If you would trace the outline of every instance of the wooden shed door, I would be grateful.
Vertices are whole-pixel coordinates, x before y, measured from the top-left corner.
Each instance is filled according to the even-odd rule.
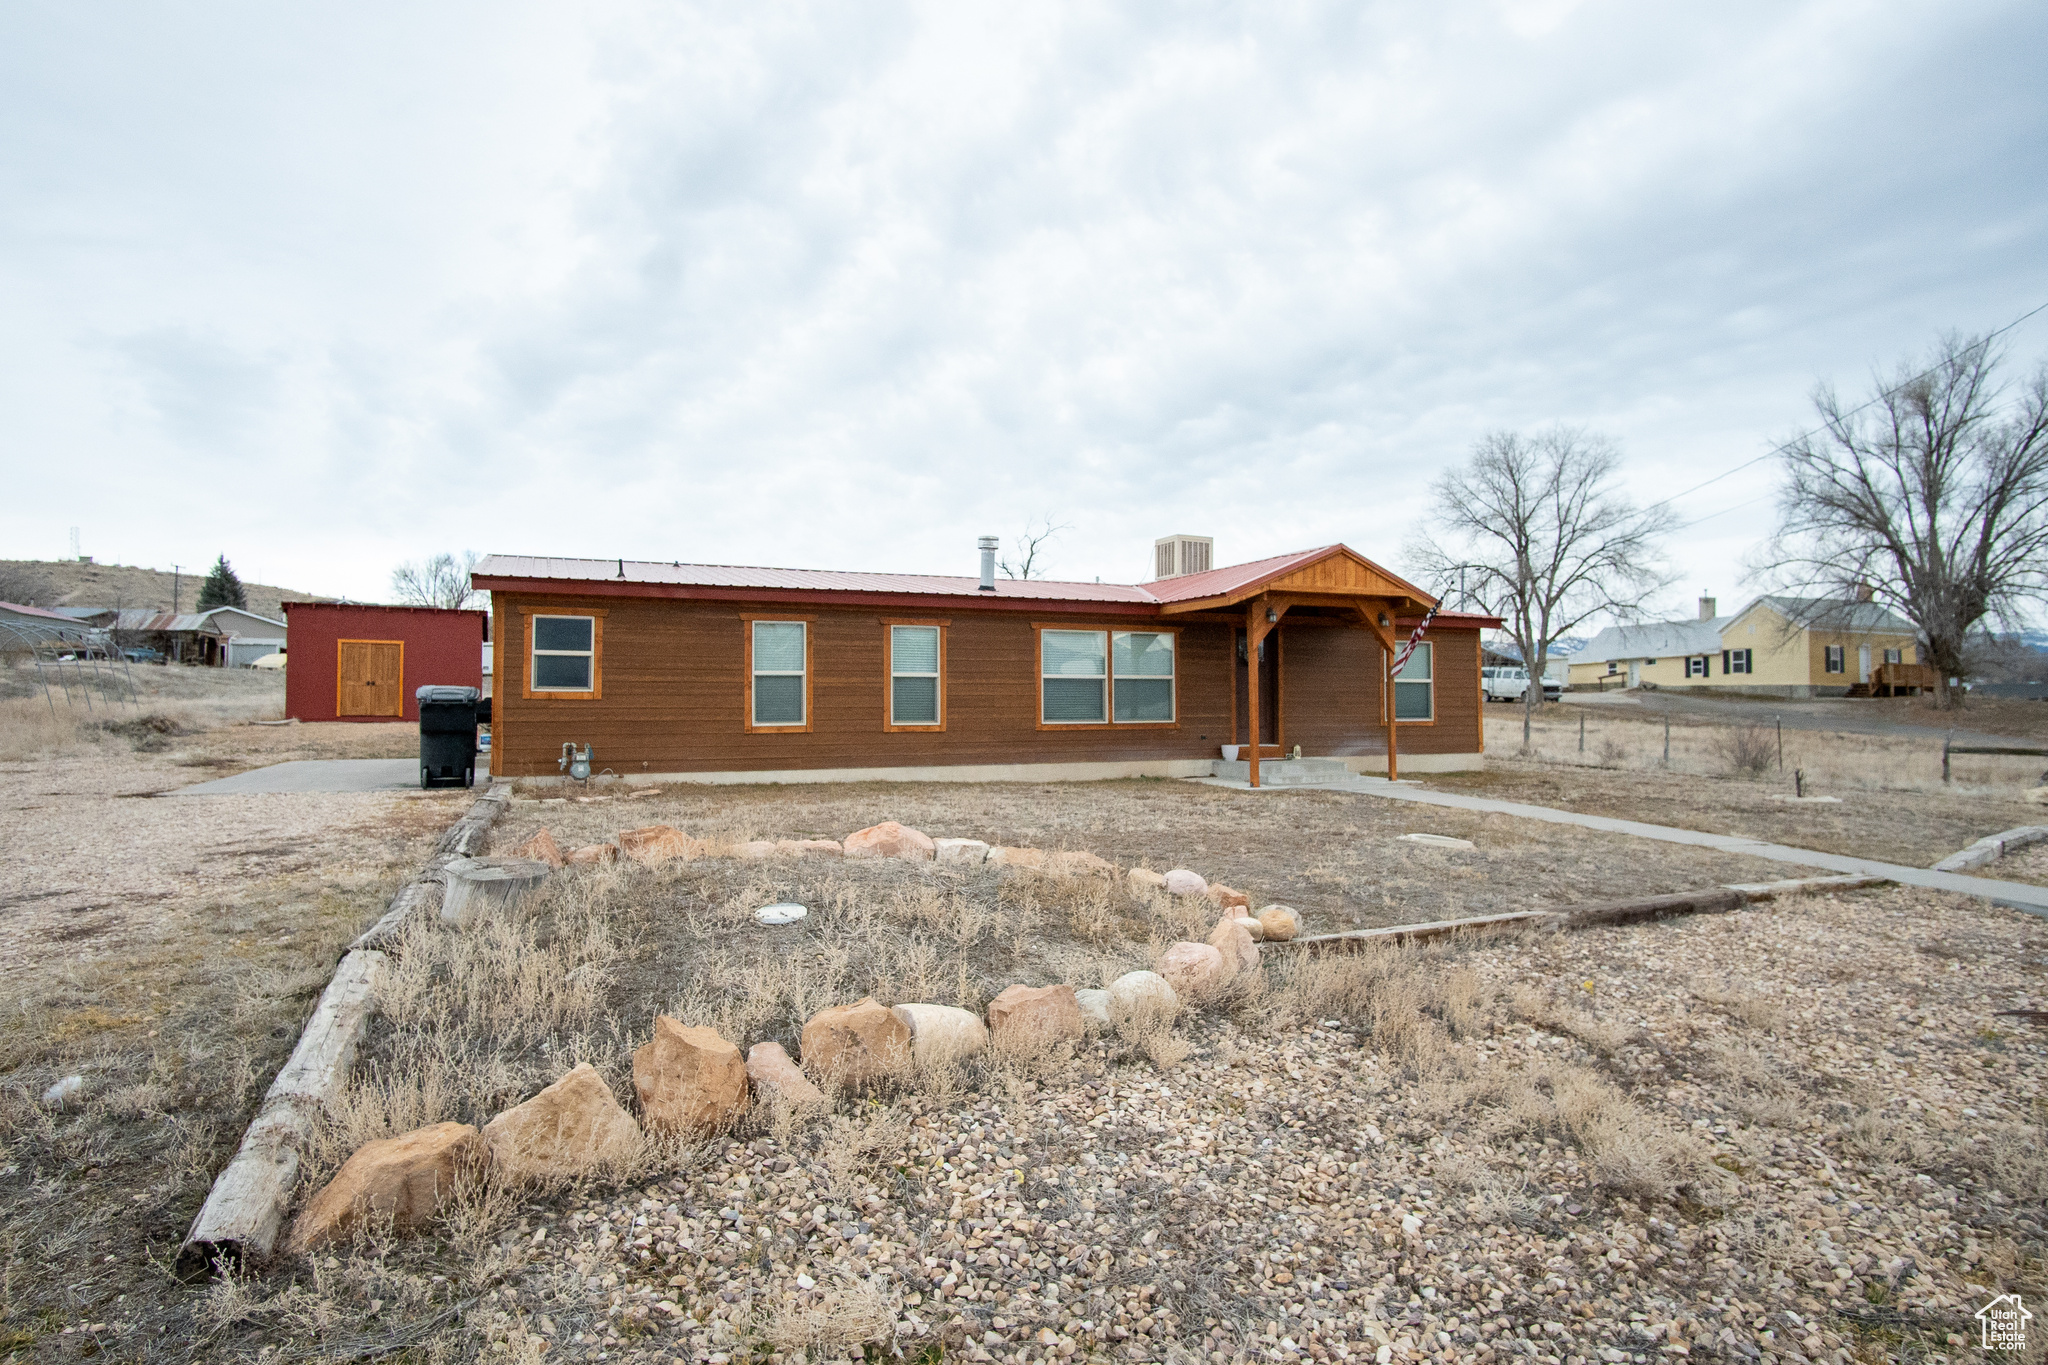
[[[338,716],[403,718],[402,642],[342,640],[338,644]]]

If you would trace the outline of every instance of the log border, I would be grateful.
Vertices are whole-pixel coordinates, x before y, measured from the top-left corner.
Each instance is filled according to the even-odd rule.
[[[374,1009],[374,991],[389,961],[387,948],[410,916],[440,902],[442,868],[480,848],[491,826],[510,804],[510,784],[495,784],[439,839],[433,857],[393,896],[384,915],[345,952],[302,1031],[294,1051],[273,1080],[236,1153],[217,1178],[178,1251],[174,1268],[180,1279],[193,1280],[224,1268],[237,1268],[267,1258],[275,1246],[298,1177],[303,1147],[310,1139],[320,1109],[344,1084]]]
[[[1888,879],[1876,876],[1839,875],[1750,884],[1731,884],[1698,891],[1563,907],[1350,931],[1264,942],[1261,947],[1346,948],[1374,942],[1407,944],[1523,926],[1567,930],[1636,923],[1693,914],[1727,913],[1749,905],[1797,895],[1876,887],[1888,884]]]

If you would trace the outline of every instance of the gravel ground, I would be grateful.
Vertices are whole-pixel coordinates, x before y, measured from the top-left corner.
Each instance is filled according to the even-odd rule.
[[[2043,843],[2007,856],[1985,867],[1982,871],[1983,875],[2009,880],[2048,885],[2048,843]],[[2044,812],[2038,823],[2048,823],[2048,812]]]
[[[470,1310],[470,1323],[515,1358],[696,1361],[857,1359],[866,1339],[979,1360],[1497,1360],[1644,1362],[1693,1356],[1773,1362],[1965,1358],[1973,1310],[1999,1289],[2041,1293],[2044,1245],[2041,1035],[1994,1012],[2041,1007],[2048,925],[1980,904],[1895,889],[1642,927],[1491,940],[1369,963],[1380,985],[1322,1021],[1331,993],[1266,950],[1272,993],[1190,1027],[1187,1059],[1165,1069],[1114,1042],[952,1095],[906,1094],[805,1131],[784,1126],[710,1151],[678,1175],[614,1194],[533,1206],[502,1239],[508,1272]],[[1425,977],[1441,987],[1406,1023],[1388,993]]]

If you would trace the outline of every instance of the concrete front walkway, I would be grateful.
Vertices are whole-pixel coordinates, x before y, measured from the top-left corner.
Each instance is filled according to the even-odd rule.
[[[346,759],[290,761],[183,788],[169,794],[176,796],[377,792],[420,788],[420,761],[415,758],[398,759]]]
[[[1717,849],[1726,852],[1847,874],[1879,876],[1900,884],[1984,897],[2004,906],[2048,917],[2048,887],[1937,871],[1803,849],[1738,836],[1714,834],[1495,799],[1435,791],[1379,778],[1355,776],[1344,780],[1317,785],[1259,789],[1258,794],[1310,791],[1332,791],[1476,812],[1508,815],[1673,843]],[[1213,778],[1193,780],[1240,791],[1251,791],[1244,781]]]

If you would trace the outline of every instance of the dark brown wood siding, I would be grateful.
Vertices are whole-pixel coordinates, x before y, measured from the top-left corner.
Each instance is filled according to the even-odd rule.
[[[1031,612],[905,613],[922,619],[947,618],[945,731],[885,730],[884,621],[899,614],[871,608],[787,607],[632,598],[500,594],[494,601],[494,639],[501,642],[495,677],[494,772],[501,776],[554,776],[563,742],[595,745],[595,768],[621,774],[1197,759],[1215,757],[1230,733],[1233,627],[1205,623],[1186,625],[1179,634],[1178,723],[1168,726],[1039,729],[1037,636]],[[1291,632],[1285,663],[1289,741],[1320,755],[1378,753],[1377,646],[1360,630],[1319,629]],[[747,732],[744,633],[749,616],[810,619],[811,727],[804,733]],[[525,696],[525,614],[603,610],[602,697],[589,700]],[[1456,744],[1443,724],[1411,749],[1412,726],[1403,729],[1403,752],[1469,752],[1478,748],[1475,729]],[[1061,620],[1062,628],[1144,629],[1141,620]],[[1319,637],[1299,658],[1293,653],[1295,634]]]
[[[1342,757],[1385,754],[1382,701],[1382,655],[1376,639],[1361,629],[1282,625],[1286,746],[1300,745],[1305,755]],[[1433,628],[1426,638],[1434,644],[1435,723],[1400,723],[1398,743],[1403,754],[1471,753],[1480,751],[1478,681],[1479,631]]]

